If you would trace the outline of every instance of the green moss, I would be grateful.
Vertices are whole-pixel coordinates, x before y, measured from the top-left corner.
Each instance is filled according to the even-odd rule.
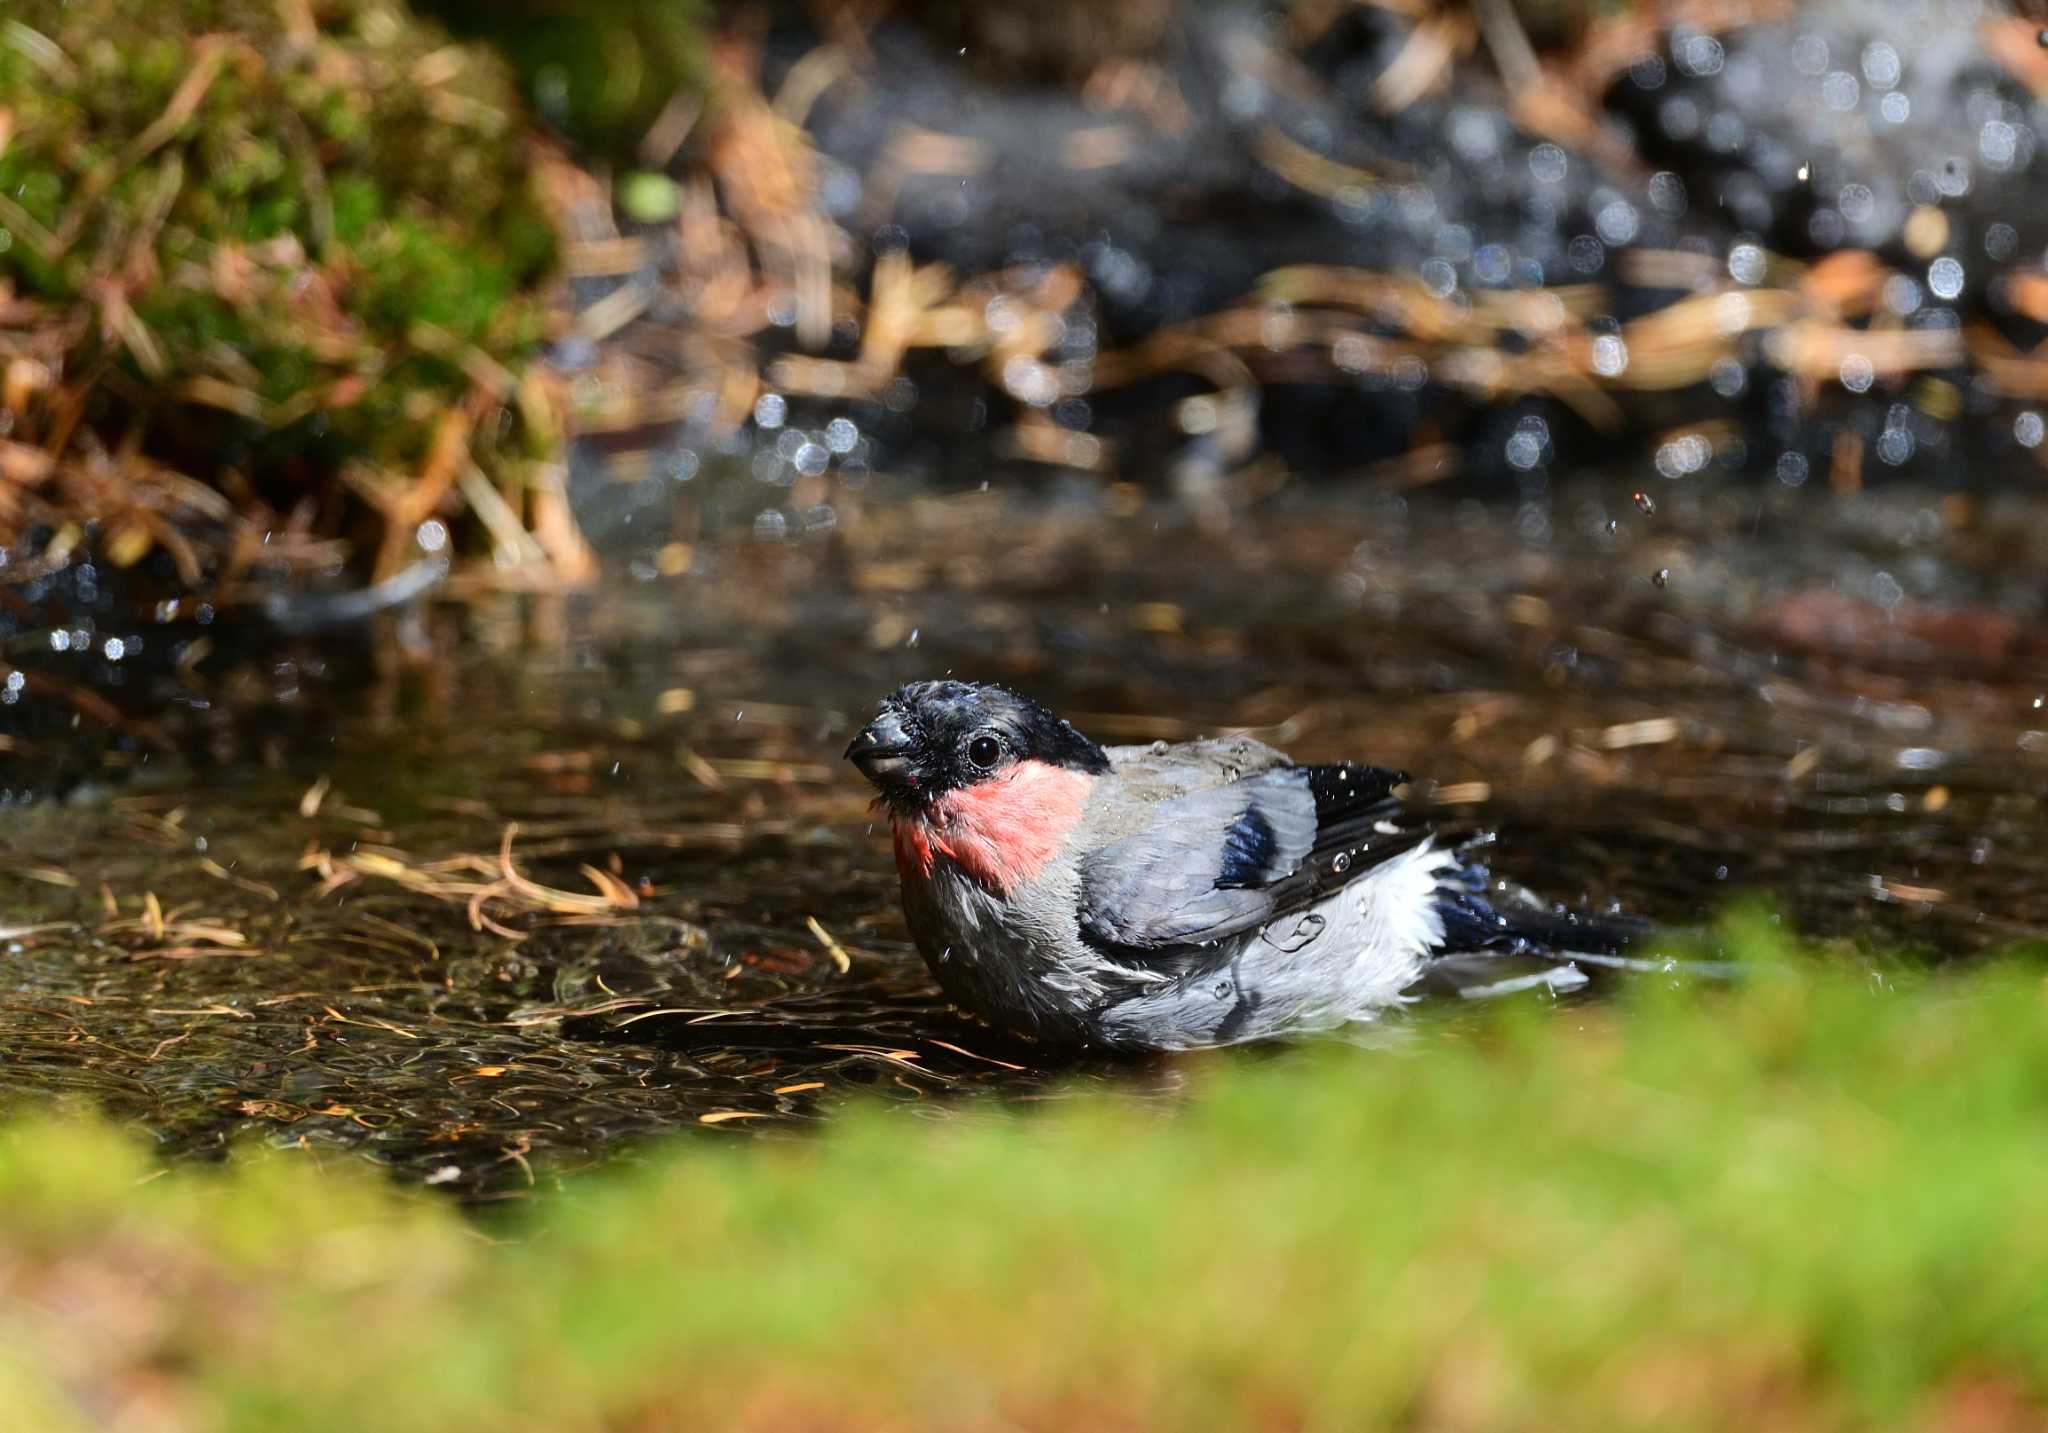
[[[113,1133],[68,1121],[16,1124],[0,1141],[0,1279],[18,1296],[0,1386],[51,1407],[84,1393],[95,1408],[146,1369],[207,1427],[336,1429],[719,1427],[1633,1428],[2031,1426],[2048,1394],[2048,1077],[2040,968],[2019,965],[1883,991],[1849,974],[1778,964],[1735,991],[1657,991],[1615,1007],[1519,1007],[1377,1051],[1341,1046],[1184,1062],[1195,1093],[1177,1110],[1096,1094],[1017,1113],[965,1110],[940,1123],[859,1107],[814,1141],[724,1147],[710,1134],[475,1228],[446,1204],[388,1189],[365,1166],[276,1153],[145,1180],[140,1156]],[[85,1372],[55,1350],[113,1347]],[[111,1346],[98,1320],[153,1334]]]
[[[345,459],[406,473],[422,463],[439,415],[468,396],[479,372],[519,374],[543,334],[539,287],[552,266],[553,242],[520,133],[521,109],[510,76],[488,52],[457,46],[394,0],[163,0],[14,0],[0,29],[0,101],[12,128],[0,155],[0,190],[16,207],[1,210],[0,282],[50,306],[50,332],[70,335],[63,375],[88,382],[105,367],[114,381],[94,390],[88,417],[113,442],[139,425],[147,443],[207,480],[232,461],[275,503],[333,483]]]

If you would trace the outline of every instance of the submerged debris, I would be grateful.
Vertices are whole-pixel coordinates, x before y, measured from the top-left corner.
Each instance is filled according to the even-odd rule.
[[[2032,504],[1973,507],[1874,493],[1816,516],[1800,494],[1675,493],[1625,537],[1606,530],[1632,491],[1623,482],[1562,492],[1555,526],[1475,507],[1452,521],[1419,497],[1274,507],[1215,537],[1154,527],[1150,514],[1102,526],[994,493],[915,505],[848,529],[842,569],[738,535],[704,542],[701,561],[749,580],[676,592],[645,583],[580,604],[556,648],[504,647],[439,669],[432,694],[373,693],[319,739],[214,780],[165,770],[146,787],[10,808],[0,830],[1,1094],[81,1093],[188,1154],[251,1137],[349,1147],[471,1198],[506,1195],[655,1130],[788,1131],[851,1094],[918,1102],[978,1091],[1031,1100],[1100,1077],[1170,1095],[1183,1067],[1072,1065],[949,1014],[907,941],[886,840],[858,777],[835,760],[859,713],[894,681],[948,669],[1000,676],[1064,706],[1093,734],[1123,742],[1245,729],[1311,759],[1362,757],[1418,773],[1414,797],[1451,837],[1498,830],[1492,865],[1574,903],[1693,927],[1745,891],[1767,889],[1791,925],[1854,950],[1970,951],[2048,937],[2042,832],[2044,589],[2048,528]],[[1667,973],[1661,950],[1647,973],[1579,961],[1593,983]],[[1658,593],[1643,574],[1682,561],[1686,580]],[[1448,1000],[1413,1006],[1407,1021],[1457,1020]],[[1528,969],[1457,972],[1511,982]]]

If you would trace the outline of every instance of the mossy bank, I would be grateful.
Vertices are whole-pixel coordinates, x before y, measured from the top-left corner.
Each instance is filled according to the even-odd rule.
[[[0,21],[0,360],[5,370],[6,478],[0,497],[0,543],[48,543],[73,523],[119,567],[158,554],[195,581],[238,523],[271,533],[270,551],[241,557],[241,567],[331,567],[351,552],[386,575],[403,561],[419,523],[442,518],[472,547],[519,545],[513,528],[534,528],[558,442],[550,397],[535,368],[555,247],[514,87],[502,63],[388,0],[186,0],[141,6],[110,0],[18,0]]]
[[[1175,1109],[1091,1096],[1025,1113],[963,1110],[938,1123],[856,1107],[816,1141],[720,1147],[717,1127],[608,1174],[575,1178],[520,1215],[478,1224],[443,1202],[391,1191],[364,1165],[293,1151],[159,1174],[130,1142],[89,1123],[18,1121],[0,1145],[0,1283],[8,1292],[4,1381],[32,1427],[349,1428],[690,1428],[2037,1427],[2048,1388],[2048,1063],[2040,1037],[2048,996],[2032,963],[1898,986],[1865,974],[1768,964],[1732,992],[1653,983],[1618,1005],[1525,1006],[1377,1050],[1335,1046],[1191,1063],[1193,1096]]]

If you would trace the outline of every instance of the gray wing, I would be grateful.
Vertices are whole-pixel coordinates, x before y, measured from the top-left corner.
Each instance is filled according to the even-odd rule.
[[[1098,944],[1134,954],[1165,952],[1213,943],[1308,905],[1428,837],[1426,830],[1402,823],[1403,808],[1392,792],[1405,775],[1366,765],[1283,766],[1159,802],[1148,809],[1145,825],[1083,858],[1080,868],[1080,923],[1084,935]]]

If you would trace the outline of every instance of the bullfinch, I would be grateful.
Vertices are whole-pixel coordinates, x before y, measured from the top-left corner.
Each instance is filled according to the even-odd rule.
[[[1043,706],[995,685],[930,680],[892,692],[845,753],[876,789],[891,822],[904,911],[918,947],[950,1001],[992,1024],[1038,1040],[1121,1050],[1167,1050],[1223,1045],[1365,1021],[1401,1001],[1427,970],[1462,957],[1533,957],[1574,973],[1577,960],[1615,963],[1636,929],[1626,922],[1546,908],[1522,891],[1495,885],[1468,846],[1445,848],[1401,801],[1402,773],[1357,763],[1302,765],[1249,736],[1105,748]]]

